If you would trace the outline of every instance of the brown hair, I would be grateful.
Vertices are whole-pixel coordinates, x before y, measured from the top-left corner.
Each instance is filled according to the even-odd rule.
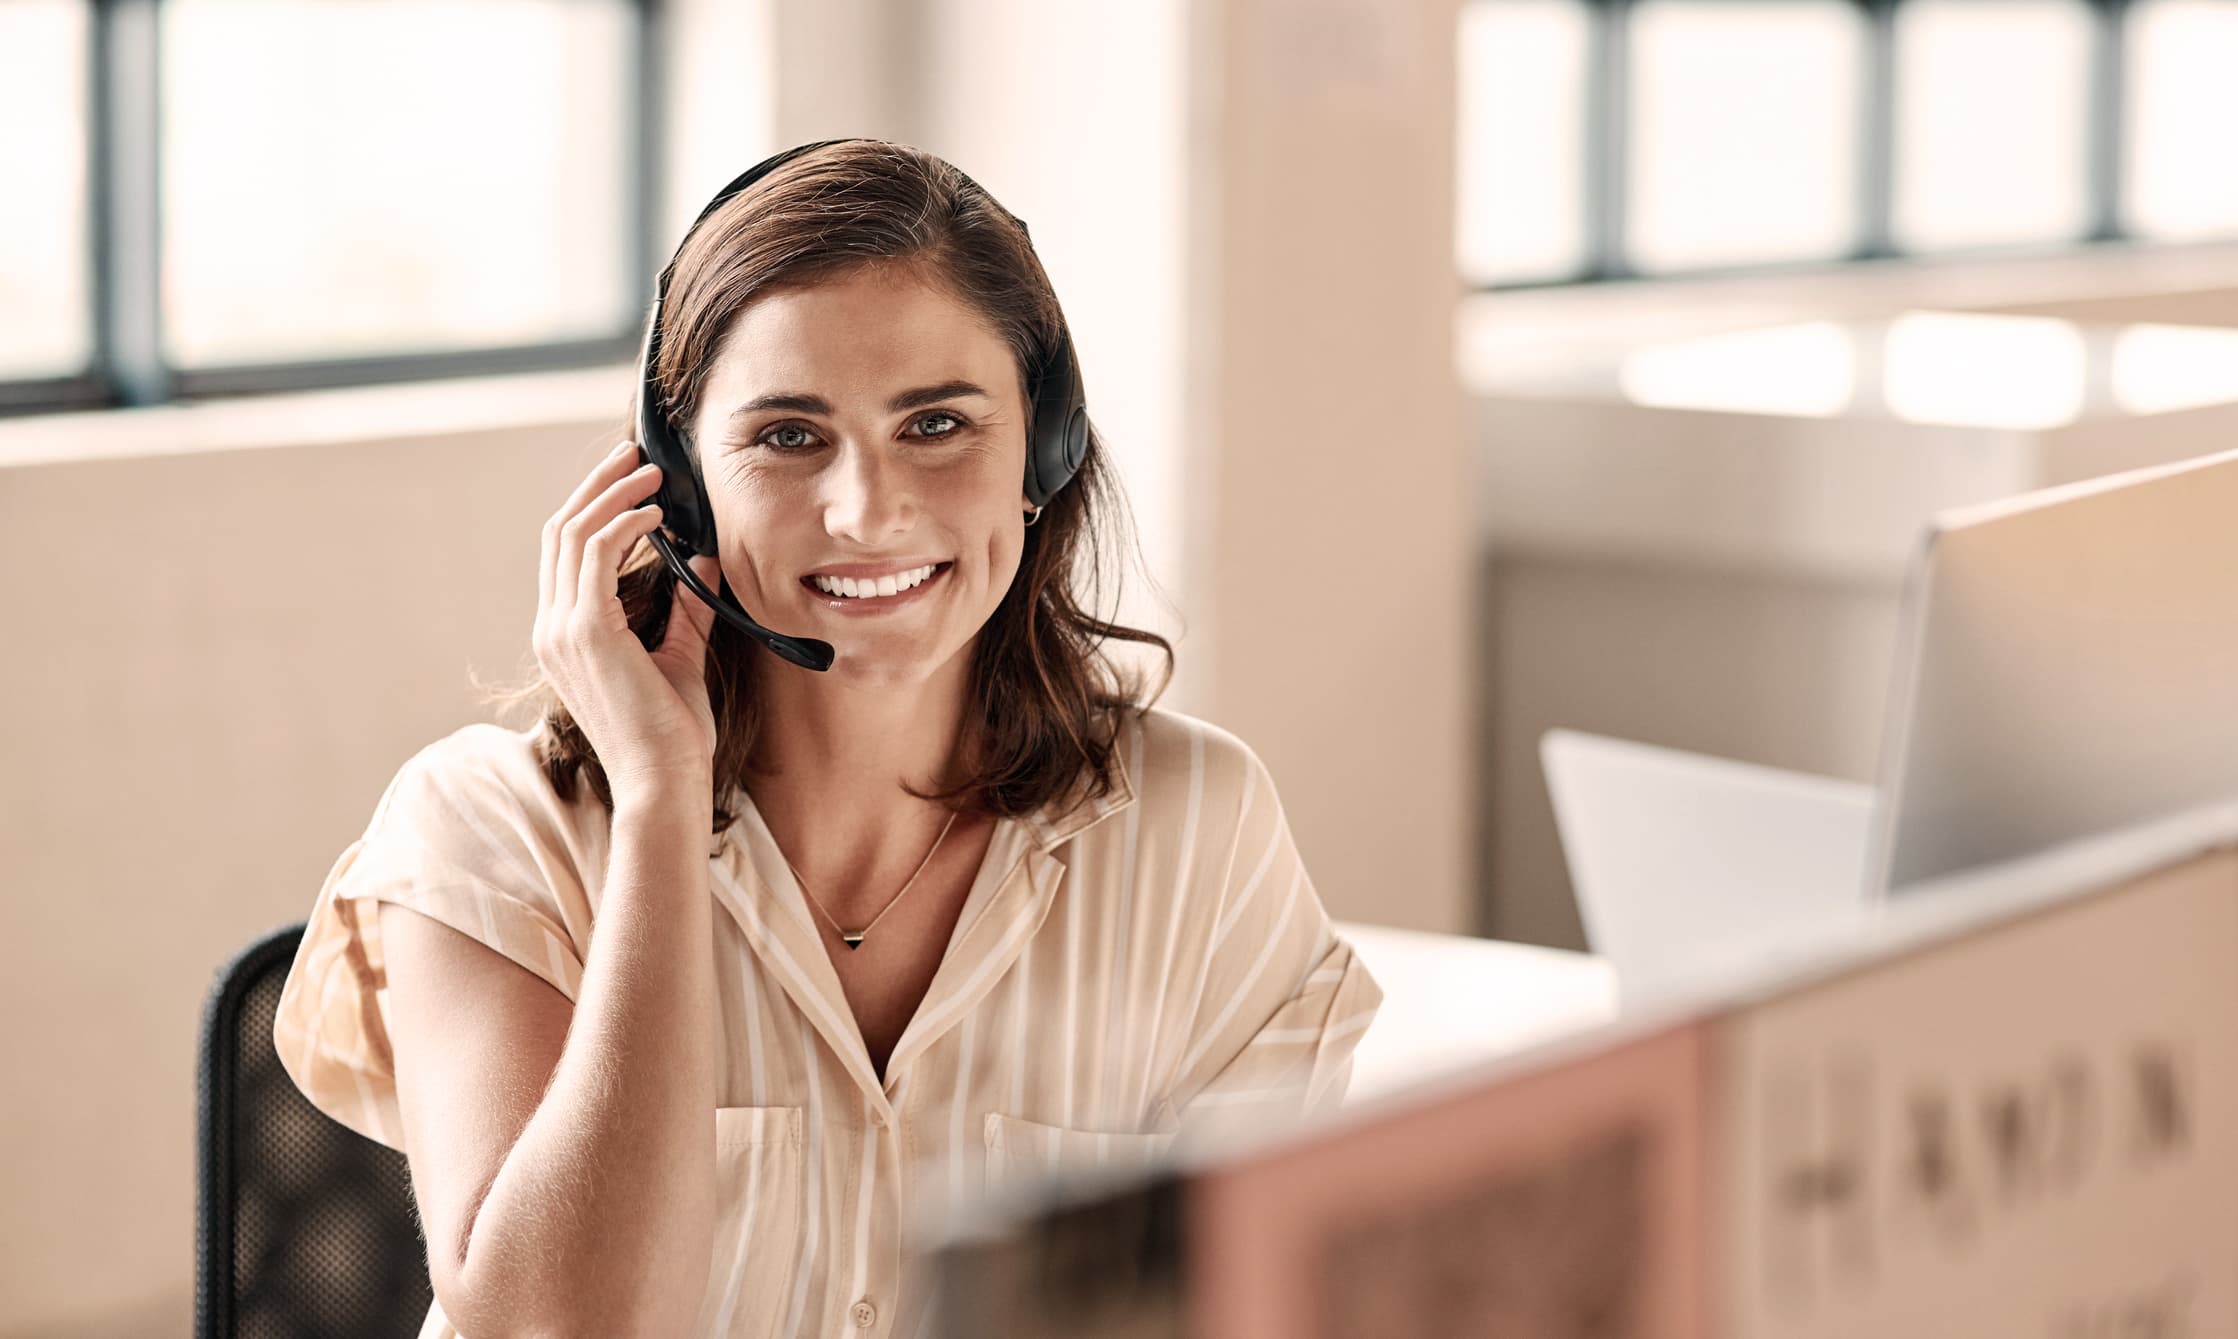
[[[908,145],[851,140],[797,156],[730,200],[692,230],[672,263],[653,378],[670,421],[687,434],[699,408],[705,377],[746,304],[772,287],[809,285],[871,265],[901,265],[974,307],[1012,348],[1027,409],[1038,372],[1065,327],[1059,302],[1023,228],[978,186],[945,161]],[[1081,468],[1026,531],[1018,574],[976,644],[961,780],[918,797],[1015,818],[1077,792],[1099,797],[1112,789],[1116,733],[1123,715],[1142,710],[1170,684],[1175,657],[1166,638],[1098,616],[1110,569],[1137,557],[1123,495],[1108,470],[1103,443],[1092,424]],[[718,618],[711,628],[706,680],[716,725],[714,833],[720,834],[737,818],[725,800],[745,783],[761,719],[753,681],[774,655]],[[572,801],[579,774],[610,811],[612,792],[591,744],[539,670],[519,686],[484,693],[484,703],[534,703],[542,712],[537,754],[558,795]],[[617,593],[631,628],[648,649],[660,645],[677,580],[649,543],[641,542],[621,566]],[[1152,692],[1106,654],[1110,640],[1156,647],[1165,668]],[[1117,572],[1109,587],[1116,617]]]

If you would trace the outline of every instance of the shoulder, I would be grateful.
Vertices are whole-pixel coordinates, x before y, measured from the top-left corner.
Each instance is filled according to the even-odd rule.
[[[544,772],[537,744],[539,727],[519,731],[491,722],[469,723],[424,745],[400,766],[375,810],[374,827],[396,820],[422,824],[451,820],[471,826],[492,825],[553,832],[576,827],[582,806],[561,800]],[[577,797],[589,797],[587,787]]]
[[[546,776],[538,745],[541,726],[524,731],[475,722],[427,743],[399,767],[354,853],[348,895],[361,896],[371,889],[426,910],[440,901],[453,915],[436,915],[459,929],[505,917],[515,906],[533,913],[555,941],[587,934],[609,835],[601,805],[586,785],[578,788],[572,801],[561,799]],[[542,938],[516,935],[541,950]]]
[[[1133,736],[1124,759],[1137,800],[1149,814],[1191,809],[1208,827],[1231,826],[1251,809],[1275,800],[1272,776],[1256,751],[1236,734],[1216,724],[1176,711],[1152,706],[1134,719]]]
[[[425,767],[462,775],[477,775],[518,779],[523,772],[537,769],[536,730],[514,730],[492,722],[473,722],[460,727],[426,744],[408,761],[407,766]]]

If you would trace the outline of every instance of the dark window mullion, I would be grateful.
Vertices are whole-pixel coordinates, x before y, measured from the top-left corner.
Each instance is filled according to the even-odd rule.
[[[1898,254],[1894,236],[1894,205],[1898,75],[1895,50],[1895,12],[1898,0],[1856,0],[1865,24],[1860,85],[1857,149],[1858,229],[1854,259],[1890,258]]]
[[[1590,0],[1584,134],[1586,169],[1583,175],[1587,240],[1583,278],[1591,281],[1633,277],[1627,245],[1630,147],[1628,121],[1631,91],[1630,26],[1632,0]]]
[[[663,156],[666,115],[661,99],[666,86],[666,45],[670,37],[666,7],[657,0],[640,0],[635,32],[633,107],[636,121],[634,176],[626,239],[625,273],[631,277],[632,312],[623,318],[624,332],[641,327],[649,313],[660,267],[668,259],[658,246],[665,186],[669,176]]]
[[[2124,220],[2123,184],[2128,116],[2126,94],[2126,22],[2129,0],[2093,0],[2092,58],[2086,143],[2086,188],[2090,214],[2084,240],[2096,242],[2118,241],[2128,235]]]
[[[159,106],[159,0],[95,0],[91,14],[89,87],[91,266],[93,313],[93,375],[104,386],[109,403],[131,406],[159,403],[171,397],[173,380],[162,355],[159,262],[160,111]]]

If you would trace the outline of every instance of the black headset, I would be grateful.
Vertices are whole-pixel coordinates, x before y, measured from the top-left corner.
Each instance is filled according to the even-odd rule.
[[[724,619],[789,662],[815,671],[829,670],[835,655],[829,642],[779,634],[759,624],[728,593],[713,593],[687,564],[690,556],[719,554],[712,510],[696,456],[689,448],[685,430],[671,422],[661,404],[653,370],[660,343],[661,308],[675,263],[674,256],[660,273],[640,355],[637,438],[640,460],[660,466],[662,486],[640,506],[658,504],[663,518],[649,537],[676,576]],[[1035,380],[1023,491],[1037,508],[1046,504],[1076,474],[1088,446],[1088,424],[1082,382],[1061,317],[1057,341]],[[855,140],[835,139],[803,144],[768,157],[726,185],[700,212],[685,237],[722,204],[782,164],[811,150]],[[1025,221],[1009,215],[1025,233]]]

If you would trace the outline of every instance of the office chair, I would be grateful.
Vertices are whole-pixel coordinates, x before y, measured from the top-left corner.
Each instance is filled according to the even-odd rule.
[[[413,1339],[433,1300],[405,1155],[359,1135],[312,1106],[281,1067],[271,1038],[276,1003],[306,926],[297,922],[254,941],[218,971],[203,1013],[198,1072],[196,1338],[211,1339]]]

